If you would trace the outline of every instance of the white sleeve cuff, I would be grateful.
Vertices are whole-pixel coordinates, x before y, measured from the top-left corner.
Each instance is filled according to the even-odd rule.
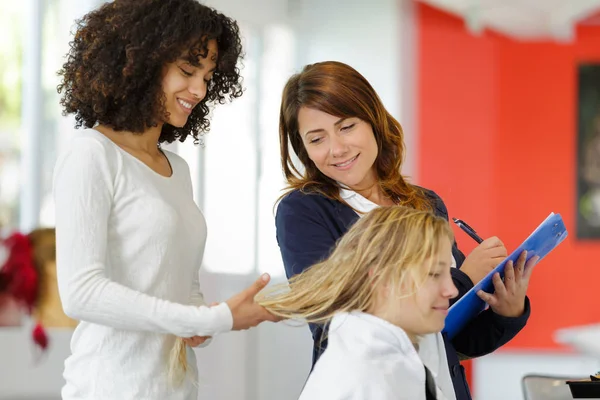
[[[215,312],[215,325],[214,329],[216,334],[228,332],[232,330],[233,326],[233,317],[230,309],[226,302],[223,302],[210,308]]]

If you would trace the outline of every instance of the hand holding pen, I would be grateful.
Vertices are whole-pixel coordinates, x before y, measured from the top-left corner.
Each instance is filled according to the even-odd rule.
[[[468,275],[471,280],[474,284],[478,283],[483,278],[507,257],[507,249],[499,238],[494,236],[484,240],[476,233],[477,232],[462,220],[453,218],[453,221],[466,233],[479,244],[472,252],[468,254],[460,269],[463,272]]]
[[[483,239],[465,222],[461,220],[456,218],[452,218],[453,222],[479,244],[483,243]]]
[[[533,257],[526,262],[527,252],[522,252],[515,266],[510,260],[505,267],[505,280],[503,281],[499,273],[495,273],[493,277],[494,291],[490,294],[480,290],[476,294],[490,306],[494,313],[505,317],[514,318],[519,317],[525,312],[525,299],[531,273],[539,257]],[[478,283],[483,278],[507,257],[507,250],[499,238],[493,237],[483,240],[467,223],[453,217],[453,220],[459,227],[479,244],[466,258],[460,269],[467,274],[474,284]]]

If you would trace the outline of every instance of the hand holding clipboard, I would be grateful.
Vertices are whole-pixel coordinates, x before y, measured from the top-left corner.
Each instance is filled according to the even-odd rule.
[[[564,240],[568,234],[564,222],[559,214],[551,213],[531,234],[525,241],[502,262],[451,307],[447,316],[444,330],[451,339],[472,319],[485,309],[486,303],[477,294],[480,290],[489,293],[494,293],[494,276],[498,274],[496,279],[500,279],[505,278],[505,274],[507,263],[511,262],[516,263],[521,255],[526,250],[526,262],[538,256],[538,262],[542,259]]]

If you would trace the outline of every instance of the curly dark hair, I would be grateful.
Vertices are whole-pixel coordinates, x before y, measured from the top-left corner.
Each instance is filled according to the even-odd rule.
[[[184,127],[178,128],[165,123],[162,128],[159,142],[183,141],[191,134],[196,142],[200,134],[208,131],[210,127],[209,115],[211,106],[218,103],[222,104],[241,96],[243,92],[238,62],[243,57],[239,27],[235,21],[200,3],[196,0],[114,0],[89,13],[77,22],[75,37],[71,43],[66,62],[58,73],[62,78],[62,83],[56,88],[62,95],[60,103],[64,108],[63,115],[75,114],[76,128],[83,126],[91,128],[98,124],[104,124],[118,131],[141,133],[168,117],[164,104],[165,98],[162,88],[162,72],[165,65],[174,61],[187,51],[189,62],[197,66],[199,56],[205,57],[208,53],[207,43],[214,38],[218,45],[217,67],[209,84],[205,98],[194,108]]]

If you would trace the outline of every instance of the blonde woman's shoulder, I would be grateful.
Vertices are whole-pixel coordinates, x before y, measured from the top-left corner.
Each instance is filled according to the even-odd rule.
[[[386,372],[363,359],[354,359],[348,357],[336,366],[330,365],[321,365],[320,369],[318,363],[306,384],[299,400],[369,400],[373,399],[390,400],[413,400],[417,399],[411,391],[411,387],[398,387],[398,378],[391,370]],[[326,359],[326,352],[321,359]]]

